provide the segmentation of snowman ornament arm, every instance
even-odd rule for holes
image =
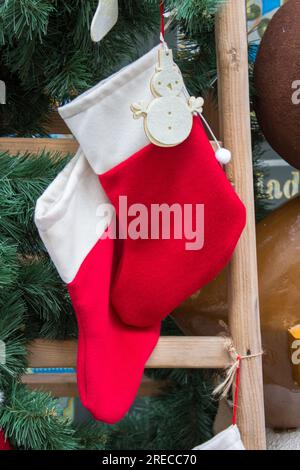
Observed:
[[[191,113],[195,114],[194,115],[198,114],[202,114],[203,110],[204,100],[202,97],[194,98],[196,97],[190,97],[188,103]]]
[[[217,147],[216,156],[217,160],[222,164],[229,163],[231,156],[230,151],[222,148],[213,133],[211,128],[202,114],[203,110],[204,100],[202,97],[189,97],[187,90],[185,88],[181,72],[177,65],[173,62],[173,54],[171,49],[162,46],[158,51],[158,62],[150,82],[150,89],[154,99],[147,105],[144,101],[134,102],[130,107],[134,119],[144,118],[144,126],[145,132],[150,142],[161,147],[171,147],[181,144],[189,135],[193,125],[193,115],[199,115],[206,125],[214,139]]]
[[[147,115],[147,106],[145,102],[143,101],[138,101],[140,102],[133,103],[130,107],[131,110],[133,114],[133,118],[136,119],[138,119]]]

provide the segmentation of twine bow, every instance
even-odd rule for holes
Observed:
[[[241,356],[243,355],[238,354],[233,344],[231,339],[228,339],[227,349],[234,363],[226,369],[225,376],[224,380],[220,384],[216,386],[212,393],[213,396],[221,399],[226,397],[235,379],[235,386],[233,406],[233,424],[236,424],[239,389],[240,375],[241,361],[245,359],[250,359],[255,357],[262,356],[265,352],[261,351],[257,353]]]

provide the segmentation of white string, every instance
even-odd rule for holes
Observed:
[[[211,135],[214,141],[218,148],[219,149],[221,149],[221,147],[218,140],[212,130],[210,126],[207,121],[202,114],[198,112],[199,115],[201,119],[202,119]]]
[[[204,117],[200,112],[196,112],[203,121],[212,137],[218,149],[221,149],[221,147],[218,140],[212,130],[212,129],[207,121]],[[184,93],[187,99],[191,98],[186,87],[185,85],[184,87]]]
[[[169,48],[166,41],[165,40],[164,36],[161,31],[160,36],[160,40],[162,45],[166,52],[170,51],[169,50]]]

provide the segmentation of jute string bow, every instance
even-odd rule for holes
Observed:
[[[233,364],[226,369],[225,374],[225,378],[220,384],[216,386],[212,393],[213,397],[217,397],[220,399],[227,397],[229,391],[235,379],[235,386],[233,406],[233,424],[236,424],[239,388],[241,363],[243,360],[250,359],[263,355],[264,354],[263,350],[257,353],[246,355],[242,355],[238,354],[233,344],[231,339],[228,339],[227,347],[229,354],[233,360]]]

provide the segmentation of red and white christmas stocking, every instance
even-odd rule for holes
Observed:
[[[169,53],[157,55],[161,48],[155,48],[146,55],[60,109],[60,113],[78,140],[92,168],[98,176],[102,186],[116,210],[121,231],[122,251],[111,292],[111,302],[116,312],[125,323],[142,327],[155,325],[185,299],[214,278],[230,259],[245,224],[245,209],[223,172],[204,130],[200,118],[194,114],[201,112],[202,98],[187,98],[181,76],[175,65],[171,63]],[[157,223],[165,209],[170,221],[165,234],[163,224]],[[145,121],[132,118],[143,117]]]
[[[160,330],[159,323],[148,328],[138,328],[125,325],[114,312],[110,305],[111,280],[117,267],[118,258],[116,254],[118,242],[107,236],[110,229],[113,213],[99,216],[99,207],[106,207],[108,200],[95,174],[90,167],[82,151],[80,149],[77,154],[51,184],[37,202],[35,214],[35,221],[42,239],[61,277],[67,285],[71,300],[75,310],[79,328],[77,369],[79,393],[83,404],[91,411],[95,418],[110,423],[120,420],[128,410],[136,396],[146,362],[157,342]]]

